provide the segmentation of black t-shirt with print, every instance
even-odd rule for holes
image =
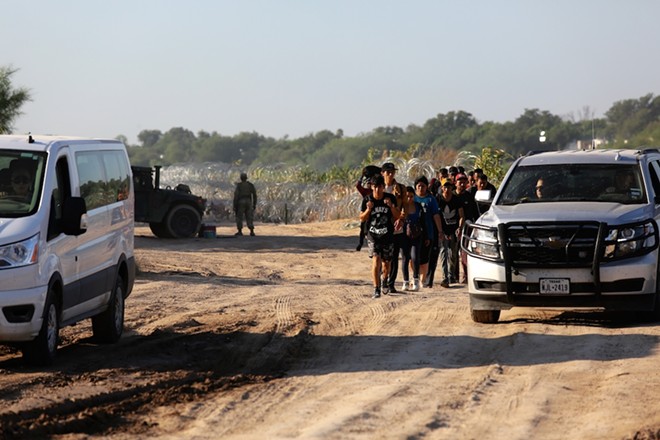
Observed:
[[[451,235],[455,233],[459,226],[459,210],[462,206],[462,203],[460,199],[454,195],[448,202],[442,197],[437,198],[438,201],[439,211],[441,215],[443,233],[447,235]]]
[[[391,240],[393,233],[393,217],[391,208],[384,201],[389,198],[393,206],[396,206],[396,199],[392,194],[384,193],[383,198],[379,200],[373,198],[373,195],[368,195],[362,200],[361,212],[365,211],[367,206],[367,202],[372,201],[374,205],[369,218],[366,222],[366,231],[368,236],[373,240]]]

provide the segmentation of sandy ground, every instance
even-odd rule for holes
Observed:
[[[0,438],[77,439],[96,438],[225,439],[651,439],[660,438],[660,327],[628,317],[589,312],[576,313],[519,309],[503,312],[500,324],[484,325],[471,322],[465,286],[439,287],[372,300],[369,278],[370,262],[365,250],[356,253],[357,229],[347,227],[347,221],[297,225],[258,225],[256,237],[233,237],[230,225],[219,226],[217,239],[164,240],[154,238],[146,227],[136,230],[136,253],[140,273],[127,303],[125,336],[115,345],[96,345],[91,338],[91,326],[88,322],[62,330],[63,343],[55,366],[45,369],[26,368],[16,350],[0,348]]]

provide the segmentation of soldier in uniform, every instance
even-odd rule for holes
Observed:
[[[234,235],[243,236],[242,230],[244,217],[250,232],[250,236],[254,236],[253,213],[257,203],[257,195],[256,190],[253,184],[247,180],[247,174],[244,172],[239,175],[241,181],[237,183],[234,195],[233,205],[236,216],[237,233]]]

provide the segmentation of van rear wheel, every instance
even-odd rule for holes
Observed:
[[[172,238],[190,238],[197,235],[201,226],[201,214],[190,205],[181,204],[172,208],[166,217],[165,226],[168,233]]]
[[[122,276],[118,274],[113,291],[111,295],[108,307],[103,313],[92,317],[92,325],[94,337],[97,342],[104,343],[113,343],[119,340],[123,332],[125,303],[124,302],[124,285]]]
[[[495,323],[499,320],[500,314],[500,310],[473,310],[472,308],[471,312],[472,320],[478,323]]]
[[[29,364],[37,366],[44,366],[51,365],[55,359],[58,343],[59,345],[59,309],[55,299],[56,295],[52,285],[49,289],[44,308],[44,314],[41,328],[37,337],[32,341],[25,344],[22,349],[24,360]]]

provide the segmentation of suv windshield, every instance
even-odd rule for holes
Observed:
[[[584,202],[590,201],[599,202],[613,202],[625,204],[639,204],[646,203],[647,199],[639,166],[632,164],[553,164],[549,165],[518,166],[507,181],[496,204],[501,205],[510,205],[529,202],[565,202],[569,201]]]
[[[28,215],[35,211],[38,203],[45,161],[46,154],[11,150],[0,150],[0,217],[19,217]]]

